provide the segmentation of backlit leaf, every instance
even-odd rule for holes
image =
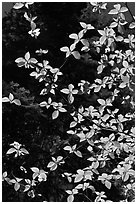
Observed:
[[[83,178],[83,174],[77,174],[75,178],[74,183],[80,182]]]
[[[79,157],[82,157],[82,153],[81,152],[77,150],[78,151],[73,152]]]
[[[72,34],[71,35],[70,33],[69,38],[74,39],[78,39],[78,35],[74,33]]]
[[[67,198],[67,202],[73,202],[74,200],[74,196],[73,195],[69,195]]]
[[[17,181],[14,185],[15,192],[16,191],[18,191],[20,187],[20,185]]]
[[[15,9],[19,9],[23,7],[24,5],[24,4],[20,2],[21,3],[14,3],[16,4],[12,7]]]
[[[107,180],[105,180],[105,185],[109,190],[111,187],[111,182]]]
[[[110,10],[108,14],[113,14],[111,15],[118,14],[118,10],[117,9],[113,9],[111,10]]]
[[[72,54],[75,58],[76,59],[80,59],[81,57],[80,53],[77,51],[73,51]]]
[[[99,101],[97,102],[104,106],[105,104],[105,100],[101,99],[96,100]]]
[[[16,150],[15,148],[10,148],[7,152],[6,154],[11,154],[17,151]]]
[[[15,99],[11,102],[19,106],[21,105],[21,104],[20,100],[16,99]]]
[[[10,102],[9,98],[7,97],[3,97],[2,100],[2,102]]]
[[[55,110],[52,114],[52,119],[56,119],[59,115],[59,111],[57,110]]]
[[[32,167],[31,170],[36,173],[37,172],[39,172],[39,169],[36,167]]]

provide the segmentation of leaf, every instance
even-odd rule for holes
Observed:
[[[86,26],[86,23],[82,22],[80,22],[80,24],[85,30]]]
[[[63,158],[62,156],[58,156],[57,158],[57,162],[61,161]]]
[[[50,168],[56,163],[54,162],[52,162],[52,161],[48,163],[47,167]]]
[[[70,47],[70,51],[72,52],[75,48],[76,47],[76,43],[73,43]]]
[[[20,185],[17,181],[14,185],[15,192],[16,191],[18,191],[20,187]]]
[[[32,20],[31,22],[31,29],[34,31],[36,29],[36,25]]]
[[[102,73],[104,66],[105,65],[99,65],[97,68],[98,74]]]
[[[112,22],[110,25],[111,28],[117,27],[118,23],[116,22]]]
[[[123,175],[123,181],[126,182],[129,178],[129,174],[127,173]]]
[[[13,94],[10,93],[9,95],[9,99],[11,102],[14,98]]]
[[[96,100],[99,101],[97,102],[104,106],[105,104],[105,100],[101,99]]]
[[[7,176],[7,172],[6,171],[2,173],[4,174],[2,175],[5,179]]]
[[[89,43],[87,39],[82,39],[81,42],[84,46],[89,47]]]
[[[97,161],[95,162],[94,163],[94,167],[96,170],[99,166],[99,162]]]
[[[3,97],[2,100],[2,102],[10,102],[9,98],[7,97]]]
[[[41,108],[42,107],[47,106],[47,102],[45,101],[44,101],[39,104]]]
[[[107,121],[110,116],[108,115],[110,114],[106,114],[102,117],[101,118],[105,123]]]
[[[28,61],[30,58],[30,53],[28,51],[25,55],[25,59]]]
[[[98,86],[94,88],[94,92],[99,92],[101,88],[101,86]]]
[[[6,154],[11,154],[17,151],[16,150],[15,148],[10,148],[7,152]]]
[[[59,111],[57,110],[55,110],[52,114],[52,119],[56,119],[59,115]]]
[[[69,94],[68,96],[68,100],[71,105],[74,101],[74,98],[72,94]]]
[[[19,150],[25,154],[29,154],[29,152],[24,148],[22,148]]]
[[[36,64],[38,62],[35,58],[31,58],[29,62],[32,63]]]
[[[66,112],[68,111],[64,108],[60,107],[59,110],[61,112]]]
[[[59,49],[63,52],[68,52],[69,50],[70,49],[66,46]]]
[[[74,39],[78,39],[78,35],[74,33],[72,34],[71,35],[70,33],[69,38]]]
[[[57,164],[55,162],[54,164],[50,169],[51,171],[55,171],[53,170],[57,169]]]
[[[81,30],[78,34],[78,38],[81,39],[82,38],[84,34],[83,30]]]
[[[70,124],[70,128],[74,127],[78,124],[77,123],[76,121],[72,121]]]
[[[25,185],[25,188],[23,192],[25,192],[29,190],[31,186],[29,185]]]
[[[39,170],[37,167],[33,167],[29,169],[33,170],[32,171],[36,173],[40,171]]]
[[[20,67],[25,66],[25,59],[23,63],[23,61],[18,63],[17,66]]]
[[[119,88],[125,88],[126,86],[126,85],[123,81],[119,86]]]
[[[111,182],[107,180],[105,180],[105,185],[109,190],[111,187]]]
[[[82,157],[82,153],[81,152],[77,150],[78,151],[73,152],[79,157]]]
[[[73,51],[72,54],[75,58],[76,59],[80,59],[81,57],[80,53],[77,51]]]
[[[15,61],[16,63],[25,62],[25,59],[21,57],[17,58]]]
[[[62,149],[69,151],[73,150],[72,149],[70,146],[66,146]]]
[[[14,3],[16,4],[12,7],[15,9],[19,9],[23,7],[25,5],[22,3]]]
[[[96,29],[94,27],[89,24],[87,24],[87,28],[88,30],[92,29]]]
[[[67,198],[67,202],[73,202],[74,200],[74,196],[73,195],[69,195]]]
[[[19,99],[15,99],[11,102],[19,106],[21,105],[21,103]]]
[[[117,9],[113,9],[109,11],[111,12],[107,13],[113,15],[115,14],[119,14],[118,13]]]
[[[16,181],[15,179],[11,179],[10,182],[10,183],[14,183],[15,185]]]
[[[63,88],[65,89],[60,90],[61,92],[65,94],[69,94],[69,89]]]
[[[122,7],[120,10],[120,12],[127,12],[128,10],[128,8],[126,7]]]
[[[123,37],[121,36],[117,36],[116,39],[116,41],[120,42],[123,41]]]
[[[77,174],[75,178],[74,183],[80,182],[83,178],[83,174]]]
[[[104,30],[98,30],[99,34],[103,36],[105,34]]]

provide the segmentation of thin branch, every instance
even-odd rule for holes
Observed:
[[[133,20],[134,21],[135,21],[134,17],[128,5],[128,2],[125,2],[125,6],[127,7],[130,14]]]

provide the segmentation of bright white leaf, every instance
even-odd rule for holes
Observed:
[[[80,59],[81,57],[80,53],[77,51],[73,51],[72,54],[75,58],[76,59]]]
[[[56,163],[52,162],[49,162],[47,166],[49,168],[50,168]]]
[[[119,88],[125,88],[126,86],[126,85],[123,81],[119,86]]]
[[[120,12],[127,12],[128,10],[128,8],[126,7],[122,7],[120,10]]]
[[[32,167],[31,170],[36,173],[40,171],[39,170],[37,167]]]
[[[82,153],[81,152],[77,150],[78,151],[74,152],[78,157],[82,157]]]
[[[70,33],[69,38],[74,39],[78,39],[78,35],[74,33],[72,34],[71,35]]]
[[[69,151],[73,150],[72,149],[70,146],[66,146],[62,149]]]
[[[70,124],[70,128],[74,127],[78,124],[77,123],[76,121],[72,121]]]
[[[47,106],[47,102],[45,101],[44,101],[39,104],[41,108],[42,107]]]
[[[3,97],[2,100],[2,102],[10,102],[9,98],[7,97]]]
[[[32,63],[36,64],[38,62],[35,58],[31,58],[30,61],[30,63]]]
[[[25,55],[25,59],[28,61],[30,58],[30,53],[28,51]]]
[[[20,152],[23,152],[25,154],[29,154],[29,152],[24,148],[19,149],[22,151]]]
[[[63,52],[68,52],[69,50],[70,49],[66,46],[59,49]]]
[[[17,58],[15,61],[16,63],[25,62],[25,59],[21,57]]]
[[[18,191],[20,187],[20,185],[17,181],[14,185],[15,192],[16,191]]]
[[[24,4],[20,2],[21,3],[14,3],[16,4],[12,7],[15,9],[19,9],[23,7],[24,5]]]
[[[9,95],[9,99],[11,102],[14,98],[13,94],[10,93]]]
[[[107,14],[112,14],[113,15],[118,14],[118,13],[117,9],[114,9],[110,10],[111,11]]]
[[[60,91],[65,94],[69,94],[69,90],[65,88],[61,90]]]
[[[59,111],[57,110],[55,110],[52,114],[52,119],[56,119],[59,115]]]
[[[11,154],[17,151],[16,150],[15,148],[10,148],[7,152],[6,154]]]
[[[101,99],[96,100],[99,101],[97,102],[104,106],[105,104],[105,100]]]
[[[75,178],[74,183],[80,182],[83,178],[83,174],[77,174]]]
[[[80,24],[85,30],[86,26],[86,23],[82,22],[80,22]]]
[[[15,99],[11,102],[19,106],[21,105],[21,104],[20,100],[16,99]]]
[[[118,23],[116,22],[112,22],[110,25],[111,28],[117,27]]]

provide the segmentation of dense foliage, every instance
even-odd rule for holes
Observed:
[[[135,187],[135,130],[134,126],[135,114],[134,92],[135,74],[135,26],[134,17],[128,7],[119,3],[114,4],[111,10],[106,3],[31,3],[15,3],[11,12],[3,21],[3,136],[3,201],[18,201],[23,202],[27,201],[70,202],[99,202],[134,201]],[[132,22],[128,22],[124,16],[128,11],[132,17]]]

